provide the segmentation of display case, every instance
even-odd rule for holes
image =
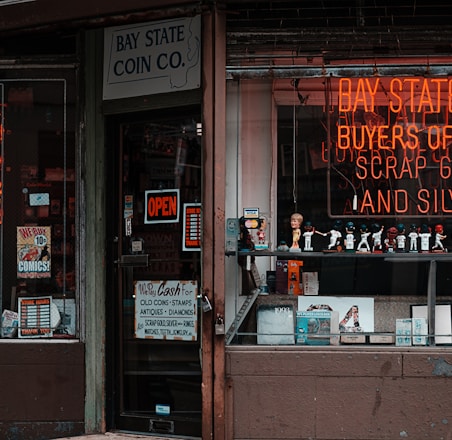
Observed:
[[[315,319],[315,313],[338,312],[337,338],[332,338],[329,345],[359,345],[429,346],[451,343],[451,281],[449,277],[451,262],[452,201],[450,185],[451,168],[449,133],[450,108],[443,99],[451,80],[423,79],[400,76],[351,77],[331,77],[255,79],[234,88],[231,84],[231,111],[229,186],[237,189],[226,194],[227,218],[238,221],[237,242],[235,249],[233,237],[226,241],[226,301],[228,309],[227,343],[260,344],[262,331],[275,335],[283,322],[277,314],[292,310],[293,338],[280,338],[285,344],[302,344],[303,338],[296,335],[307,331],[301,311]],[[266,213],[272,226],[267,250],[259,250],[252,224],[243,229],[241,222],[247,207],[257,207]],[[259,315],[269,320],[269,305],[275,308],[275,325],[259,323]],[[266,338],[276,344],[276,338]]]
[[[452,344],[450,278],[449,268],[452,258],[448,253],[426,254],[369,253],[364,255],[343,252],[339,253],[303,252],[240,251],[228,253],[228,258],[237,259],[237,264],[240,268],[242,307],[237,313],[227,333],[227,342],[234,344],[259,344],[263,335],[281,335],[282,325],[280,315],[290,307],[290,314],[284,319],[292,321],[293,338],[269,338],[272,344],[306,344],[299,334],[304,332],[301,311],[338,311],[338,320],[328,336],[338,336],[327,345],[350,344],[378,344],[402,346]],[[265,257],[271,257],[277,270],[266,272],[265,276],[260,275],[256,260]],[[270,308],[274,315],[268,314]]]

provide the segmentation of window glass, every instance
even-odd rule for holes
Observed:
[[[226,261],[227,283],[231,290],[240,291],[234,306],[234,316],[228,320],[227,342],[267,344],[296,344],[299,330],[298,313],[339,311],[337,326],[341,334],[334,343],[370,343],[397,344],[398,320],[430,317],[430,322],[422,321],[422,337],[419,345],[433,345],[440,340],[432,335],[445,334],[451,343],[452,327],[450,316],[445,320],[434,319],[435,303],[450,308],[452,284],[449,277],[452,222],[452,202],[450,145],[452,139],[450,78],[402,77],[342,78],[279,78],[272,81],[254,79],[236,84],[228,83],[230,117],[228,155],[236,167],[235,174],[230,172],[230,186],[237,179],[236,193],[227,191],[227,207],[237,207],[226,231],[226,255],[236,255],[237,277],[233,277],[234,263]],[[260,216],[255,225],[245,219],[246,208],[258,208]],[[359,337],[343,338],[342,332],[360,333]],[[294,213],[302,214],[301,222],[295,225]],[[233,240],[236,229],[240,232],[236,248]],[[414,344],[414,338],[408,337],[409,345]]]
[[[1,123],[1,229],[0,254],[2,322],[2,337],[32,338],[37,337],[76,337],[76,277],[75,256],[76,224],[74,90],[74,78],[65,72],[52,78],[20,78],[0,80],[2,94]]]

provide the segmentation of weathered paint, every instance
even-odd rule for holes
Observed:
[[[227,407],[226,420],[230,422],[228,428],[234,439],[395,439],[399,438],[418,439],[448,439],[451,433],[450,376],[452,361],[452,350],[443,349],[434,355],[428,350],[413,351],[340,348],[331,350],[291,348],[231,347],[226,348],[226,375],[230,386],[227,390]]]
[[[7,440],[41,440],[78,435],[84,432],[84,345],[78,342],[64,343],[52,343],[40,342],[39,344],[33,343],[0,343],[0,387],[2,391],[2,399],[0,405],[0,438]]]

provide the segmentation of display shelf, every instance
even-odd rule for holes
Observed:
[[[415,305],[423,303],[427,305],[428,317],[428,323],[427,346],[435,346],[435,317],[435,307],[438,301],[438,266],[441,265],[440,302],[446,301],[450,303],[448,284],[449,277],[443,272],[448,270],[448,263],[452,262],[452,254],[445,252],[412,253],[408,252],[379,253],[349,252],[296,252],[260,250],[250,251],[227,252],[226,256],[235,258],[241,267],[242,273],[251,273],[250,268],[259,257],[272,257],[278,260],[303,260],[305,268],[315,267],[315,270],[323,270],[330,271],[324,278],[334,286],[340,286],[344,279],[357,290],[356,284],[362,287],[368,285],[373,287],[374,280],[384,278],[390,278],[387,283],[393,291],[383,291],[373,295],[380,302],[391,302],[405,311],[410,308],[410,302]],[[297,302],[298,295],[272,293],[264,295],[257,295],[258,300],[250,305],[256,304],[255,308],[248,307],[245,314],[242,310],[237,311],[232,325],[229,330],[227,344],[233,342],[236,336],[244,335],[240,327],[260,303],[267,304],[286,301]],[[422,274],[421,281],[413,281],[421,292],[413,292],[413,296],[409,297],[406,292],[399,292],[396,287],[401,285],[399,278],[407,280],[416,278],[418,269]],[[364,332],[367,345],[371,334],[389,334],[395,337],[395,332],[379,329],[382,331]],[[345,296],[360,296],[368,298],[373,296],[364,290],[362,292],[345,295],[334,293],[329,294],[338,297]],[[360,261],[370,268],[368,273],[362,274],[357,273],[357,265]],[[253,288],[248,286],[241,293],[249,298],[254,294],[256,300],[256,292]],[[318,298],[318,302],[330,293],[323,292],[317,295],[308,296],[313,299]],[[390,268],[390,275],[381,273],[381,267]],[[350,275],[347,279],[344,273],[344,266]],[[359,276],[365,279],[357,283]],[[395,315],[388,319],[395,320],[397,311]],[[253,336],[253,330],[246,335]],[[256,280],[255,275],[248,278]],[[334,278],[339,274],[339,279]]]

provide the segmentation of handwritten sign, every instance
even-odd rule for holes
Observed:
[[[104,52],[104,80],[103,95],[104,99],[113,99],[182,90],[188,90],[200,87],[201,45],[201,16],[196,16],[148,23],[114,27],[105,29],[104,39],[105,43]]]
[[[135,281],[135,337],[139,339],[157,339],[191,341],[197,341],[197,281],[168,280],[170,281]]]

